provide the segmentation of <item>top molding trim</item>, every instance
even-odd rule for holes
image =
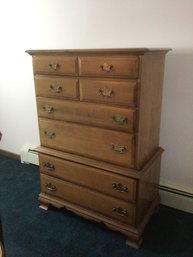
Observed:
[[[39,50],[41,49],[33,50],[26,50],[26,54],[27,53],[31,55],[48,54],[62,54],[66,55],[71,54],[109,54],[113,55],[114,54],[123,55],[127,54],[134,55],[155,54],[164,53],[166,54],[167,52],[173,50],[169,48],[109,48],[107,49],[54,49],[56,50],[50,49],[45,49]]]

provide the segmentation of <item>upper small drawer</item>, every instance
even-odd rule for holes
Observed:
[[[117,105],[130,106],[132,107],[137,105],[137,93],[138,91],[137,82],[135,81],[123,79],[102,79],[84,78],[80,78],[79,82],[80,86],[80,100],[83,101],[97,102],[101,103]]]
[[[93,57],[80,57],[79,62],[80,75],[87,76],[95,76],[116,77],[121,77],[136,78],[138,77],[139,65],[139,58],[136,56],[116,57],[97,57],[91,56]]]
[[[70,99],[76,99],[79,97],[78,88],[78,79],[76,78],[72,78],[61,76],[52,76],[36,75],[35,78],[35,84],[36,92],[36,96],[41,96],[56,97],[60,97]]]
[[[66,57],[56,56],[52,55],[54,56],[34,56],[33,59],[33,65],[34,73],[45,74],[57,74],[72,75],[76,75],[77,73],[77,57]]]

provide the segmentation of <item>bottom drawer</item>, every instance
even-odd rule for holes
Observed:
[[[115,199],[113,197],[107,196],[101,193],[96,192],[68,182],[64,181],[42,174],[41,175],[41,192],[49,194],[63,199],[67,201],[97,212],[109,217],[110,217],[128,224],[134,224],[135,218],[135,204],[125,202],[121,200]]]

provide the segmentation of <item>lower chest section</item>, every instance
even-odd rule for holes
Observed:
[[[87,209],[88,211],[95,212],[108,218],[116,220],[118,222],[134,225],[136,215],[136,196],[137,180],[116,174],[100,169],[98,169],[84,165],[41,154],[40,156],[41,184],[41,192],[52,197],[61,199],[61,201],[65,201],[77,205],[78,207]]]

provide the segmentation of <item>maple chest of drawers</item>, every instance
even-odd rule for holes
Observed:
[[[30,50],[26,51],[33,57],[33,66],[38,115],[41,146],[37,148],[39,155],[40,167],[41,192],[39,196],[40,206],[45,209],[51,204],[57,207],[64,207],[86,218],[102,222],[109,228],[119,231],[127,236],[127,244],[134,247],[139,247],[143,230],[150,217],[159,204],[158,184],[159,180],[161,154],[163,150],[159,146],[159,135],[161,104],[165,55],[170,49],[147,49],[112,49],[90,50]]]

